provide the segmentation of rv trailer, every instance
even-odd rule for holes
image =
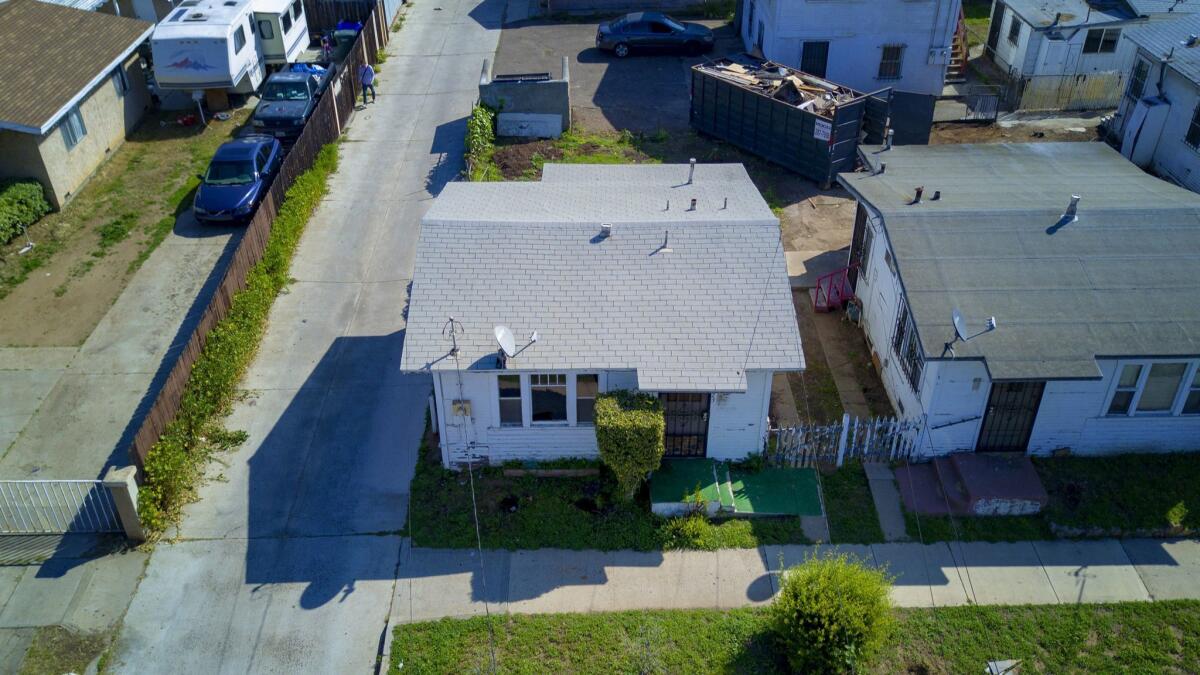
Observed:
[[[238,93],[249,93],[257,90],[265,77],[267,64],[285,64],[296,58],[307,45],[308,33],[302,0],[183,0],[155,29],[151,39],[156,84],[164,89],[203,90],[226,90]]]

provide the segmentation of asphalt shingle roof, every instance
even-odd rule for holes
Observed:
[[[8,46],[0,62],[0,123],[29,132],[43,133],[58,120],[56,116],[76,96],[94,86],[119,59],[133,51],[152,31],[153,23],[33,0],[9,0],[0,4],[0,44]]]
[[[1195,262],[1200,258],[1200,196],[1144,173],[1103,143],[1049,143],[900,147],[881,152],[877,147],[863,150],[872,167],[886,162],[884,174],[841,174],[840,181],[880,214],[927,358],[941,358],[944,344],[953,338],[952,309],[959,308],[970,326],[978,331],[989,316],[996,316],[998,329],[955,347],[956,358],[983,358],[994,379],[1059,379],[1100,377],[1096,357],[1200,355],[1200,279]],[[1077,220],[1057,226],[1073,194],[1081,195]],[[941,200],[909,205],[916,185],[924,186],[926,196],[940,189]]]
[[[1124,35],[1136,44],[1157,58],[1165,58],[1170,53],[1169,66],[1191,81],[1200,83],[1200,43],[1194,47],[1186,47],[1186,42],[1190,35],[1200,35],[1200,14],[1189,14],[1173,17],[1168,20],[1154,21],[1125,31]]]
[[[508,370],[637,369],[639,388],[654,391],[744,391],[747,369],[799,370],[804,364],[777,221],[741,167],[698,171],[694,183],[685,189],[687,165],[639,169],[605,166],[570,169],[571,177],[549,166],[541,183],[452,183],[441,193],[422,222],[402,360],[403,370],[454,370],[449,340],[441,331],[451,315],[466,329],[458,339],[463,369],[496,370],[494,326],[508,325],[521,347],[535,329],[540,340],[508,362]],[[694,212],[673,203],[680,194],[700,200]],[[601,222],[614,223],[611,237],[598,237]],[[664,209],[668,195],[673,201],[670,212]],[[665,238],[670,252],[661,251]]]

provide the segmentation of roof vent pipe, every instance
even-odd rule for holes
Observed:
[[[936,201],[940,200],[941,194],[940,195],[940,190],[935,190],[931,198],[932,201]]]
[[[886,162],[880,162],[877,170],[875,175],[881,175],[885,173],[886,169]]]
[[[890,128],[886,130],[885,136],[885,140],[884,149],[888,150],[892,149],[893,144],[894,130]]]
[[[692,184],[693,182],[695,166],[696,166],[696,158],[690,158],[689,163],[689,173],[688,177],[687,184]]]
[[[726,210],[728,207],[728,197],[726,197],[725,196],[723,205],[722,210]]]
[[[1063,215],[1064,220],[1065,219],[1077,220],[1077,210],[1078,204],[1081,198],[1079,195],[1072,195],[1068,206]]]
[[[688,210],[691,211],[695,211],[697,207],[697,199],[693,197],[690,201],[690,206]]]
[[[915,194],[913,199],[910,203],[910,205],[915,205],[921,203],[924,189],[922,185],[915,188]]]
[[[1198,42],[1200,42],[1200,37],[1195,34],[1189,34],[1187,39],[1184,45],[1189,48],[1195,47]]]
[[[612,231],[612,223],[601,223],[600,239],[606,239],[611,237]]]

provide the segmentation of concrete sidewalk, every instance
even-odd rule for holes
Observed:
[[[404,549],[391,618],[391,624],[484,614],[485,600],[491,612],[536,613],[699,608],[725,609],[765,604],[779,591],[779,571],[817,553],[840,551],[886,570],[895,577],[893,599],[900,607],[939,607],[972,604],[1066,604],[1200,598],[1200,540],[1138,540],[1056,541],[1007,543],[898,543],[834,546],[766,546],[754,549],[662,552],[537,550],[533,551],[486,551],[483,566],[474,550]]]

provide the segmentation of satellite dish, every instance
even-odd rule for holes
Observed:
[[[494,327],[494,333],[496,340],[506,357],[512,357],[516,352],[515,339],[513,334],[510,329],[502,325]]]
[[[964,341],[968,340],[968,333],[964,319],[961,313],[957,308],[953,308],[952,313],[952,320],[957,338]]]

